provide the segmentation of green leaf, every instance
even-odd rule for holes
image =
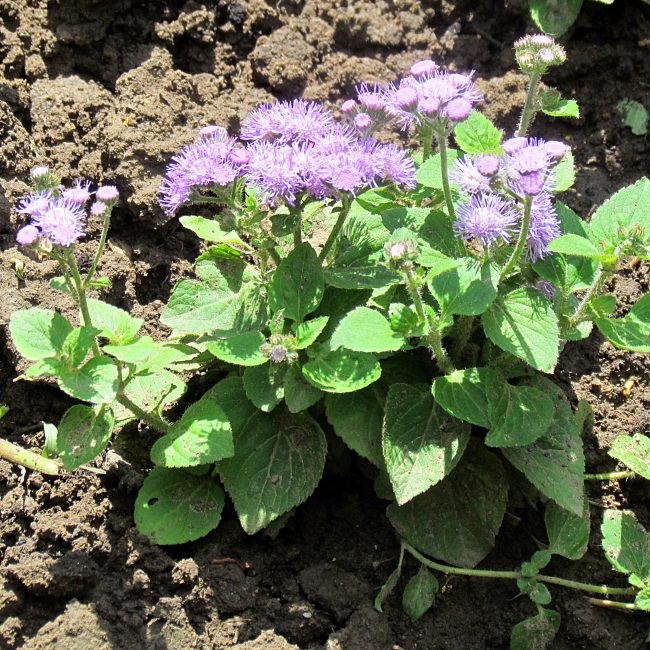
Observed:
[[[420,565],[418,573],[409,580],[404,590],[402,600],[402,606],[405,613],[414,621],[422,617],[431,607],[434,603],[435,597],[439,590],[438,580],[424,565]]]
[[[453,258],[447,256],[433,248],[424,248],[420,253],[417,259],[417,264],[428,269],[426,278],[428,282],[435,277],[453,269],[457,268],[463,264],[463,259]]]
[[[635,573],[645,581],[650,580],[650,535],[635,518],[633,513],[614,510],[605,510],[601,528],[602,536],[602,546],[606,557],[616,570],[623,573]]]
[[[202,399],[211,400],[220,406],[228,416],[234,440],[239,435],[257,418],[263,415],[247,398],[241,377],[232,375],[221,380],[206,393]]]
[[[114,428],[114,418],[112,410],[106,406],[92,408],[84,405],[75,405],[68,409],[63,416],[58,428],[56,442],[56,450],[67,470],[73,470],[96,458],[107,446]]]
[[[251,367],[246,368],[243,375],[243,383],[245,391],[247,397],[256,407],[265,412],[271,412],[282,400],[284,396],[284,375],[286,371],[286,365],[279,366],[273,363],[267,365]]]
[[[503,136],[503,132],[495,127],[491,121],[478,111],[473,110],[468,118],[455,126],[454,131],[454,137],[459,148],[463,151],[470,154],[498,154],[502,153],[501,142]]]
[[[506,475],[499,458],[477,442],[470,444],[457,468],[443,481],[403,506],[391,505],[388,509],[388,517],[399,534],[422,552],[455,565],[470,568],[476,566],[492,549],[506,509],[508,489]]]
[[[460,238],[455,234],[454,227],[454,220],[444,212],[439,210],[429,210],[423,224],[418,230],[418,234],[421,239],[432,248],[452,258],[466,256],[467,252],[464,244]],[[423,257],[426,257],[426,248],[423,252]]]
[[[483,327],[486,335],[495,345],[523,360],[536,369],[549,374],[553,371],[559,355],[559,332],[557,318],[550,303],[536,290],[529,288],[519,288],[497,298],[482,316]]]
[[[357,290],[366,289],[376,289],[383,288],[398,283],[400,279],[399,275],[384,266],[369,265],[367,266],[355,266],[329,269],[325,270],[324,275],[325,283],[336,288]]]
[[[231,335],[226,338],[209,340],[207,344],[207,348],[209,352],[219,359],[234,364],[244,366],[254,366],[261,365],[268,362],[268,357],[263,354],[260,347],[266,342],[265,336],[260,332],[244,332]]]
[[[302,321],[306,315],[314,311],[320,303],[323,296],[324,284],[324,276],[321,264],[316,253],[309,243],[303,243],[296,247],[278,266],[269,287],[269,297],[271,309],[275,312],[283,310],[286,317],[298,322]]]
[[[192,231],[200,238],[206,241],[241,245],[248,249],[252,249],[249,245],[242,241],[235,231],[227,232],[223,231],[217,222],[212,219],[208,219],[198,216],[182,216],[179,220],[184,227]]]
[[[443,189],[441,165],[441,158],[439,152],[424,161],[418,169],[416,175],[417,182],[422,186],[437,189]],[[448,147],[447,152],[448,169],[451,169],[456,159],[459,155],[458,151]]]
[[[575,21],[580,11],[583,0],[529,0],[529,7],[532,19],[539,28],[545,33],[558,37],[562,36]]]
[[[650,611],[650,587],[645,587],[636,595],[634,603],[640,610],[645,611]]]
[[[197,476],[177,470],[164,468],[154,468],[144,481],[136,499],[134,515],[136,525],[140,533],[149,538],[152,543],[160,545],[179,544],[196,540],[206,535],[217,526],[221,518],[225,497],[223,490],[211,476]]]
[[[186,390],[186,384],[169,370],[161,370],[151,373],[130,377],[124,390],[127,397],[137,405],[147,412],[159,412],[166,406],[180,399]],[[132,413],[120,405],[115,404],[115,412],[117,421],[121,423],[125,420],[129,420],[135,417]]]
[[[579,106],[576,100],[572,99],[563,99],[561,98],[552,105],[542,107],[542,112],[547,115],[555,117],[580,118],[580,113]]]
[[[381,367],[376,357],[372,354],[355,352],[342,348],[320,354],[303,366],[303,374],[310,383],[321,390],[334,393],[346,393],[360,390],[376,381],[381,375]]]
[[[195,348],[181,344],[166,344],[155,341],[149,336],[142,336],[129,343],[122,345],[105,345],[102,350],[117,359],[126,363],[135,365],[138,373],[149,373],[156,372],[192,357],[198,353]]]
[[[554,417],[554,404],[551,398],[540,390],[526,386],[512,386],[495,372],[487,372],[486,391],[488,399],[488,415],[491,426],[485,440],[485,444],[492,447],[517,447],[529,445],[546,433]]]
[[[382,437],[383,455],[398,505],[402,505],[441,481],[456,467],[464,452],[470,437],[470,427],[450,416],[437,405],[426,386],[396,383],[390,386],[386,400]]]
[[[287,408],[292,413],[297,413],[307,409],[319,401],[324,393],[312,385],[304,378],[300,369],[297,365],[293,365],[288,368],[284,378],[284,397]]]
[[[595,323],[600,331],[615,347],[642,353],[650,353],[650,294],[646,294],[639,300],[635,304],[625,317],[619,318],[595,317]]]
[[[197,280],[180,280],[174,288],[161,317],[161,322],[182,333],[196,334],[236,332],[262,329],[267,319],[265,297],[259,282],[259,272],[241,260],[223,260],[210,257],[197,262],[196,268]]]
[[[553,254],[535,262],[533,266],[534,270],[543,278],[559,287],[563,294],[567,294],[590,287],[595,277],[598,267],[598,262],[587,258],[570,255]],[[573,234],[583,237],[591,237],[588,224],[584,221],[562,202],[556,201],[555,206],[561,225],[562,232]]]
[[[123,345],[130,342],[134,339],[143,323],[142,319],[133,317],[125,311],[101,301],[94,299],[88,299],[88,306],[93,326],[101,330],[99,336],[106,338],[111,344],[118,345]]]
[[[66,338],[61,350],[61,354],[67,357],[67,362],[70,366],[77,367],[84,361],[92,345],[99,330],[93,327],[81,326],[73,330]]]
[[[244,430],[234,430],[235,455],[220,462],[219,467],[225,488],[231,497],[243,528],[249,535],[257,532],[282,515],[303,502],[311,495],[322,475],[327,448],[326,439],[319,425],[306,414],[292,414],[282,413],[276,417],[257,412],[248,422]]]
[[[24,374],[24,377],[31,378],[45,376],[51,377],[59,375],[63,368],[65,368],[65,363],[55,358],[46,358],[48,359],[43,359],[36,362],[31,365]]]
[[[579,516],[559,506],[553,501],[548,501],[545,510],[545,523],[549,541],[549,551],[554,554],[559,555],[571,560],[578,560],[585,554],[588,548],[590,529],[590,516],[588,500],[584,498],[583,511]]]
[[[575,181],[575,169],[573,155],[569,148],[564,156],[553,169],[553,173],[555,182],[552,192],[556,194],[563,192],[572,187]]]
[[[414,307],[399,303],[390,303],[388,311],[390,326],[393,331],[404,337],[426,336],[427,323],[421,321]]]
[[[483,313],[496,298],[499,279],[499,268],[495,263],[487,262],[482,264],[473,258],[465,258],[459,267],[430,279],[428,283],[429,289],[440,305],[443,314],[478,315]]]
[[[80,400],[95,403],[110,403],[115,399],[119,385],[118,368],[112,360],[106,357],[94,357],[78,369],[63,368],[58,377],[60,386],[67,394]]]
[[[333,350],[341,347],[358,352],[382,352],[399,350],[404,344],[403,336],[393,331],[388,320],[378,311],[365,307],[357,307],[341,320],[332,336],[330,345]]]
[[[624,435],[620,435],[614,440],[608,453],[612,457],[622,462],[632,471],[650,481],[650,438],[639,433],[630,436]]]
[[[483,368],[470,368],[462,370],[457,370],[448,375],[437,378],[433,384],[432,391],[436,401],[450,414],[459,419],[489,429],[490,423],[488,416],[488,404],[485,389],[487,378],[487,371]]]
[[[594,243],[602,241],[616,246],[625,236],[620,233],[628,231],[635,225],[641,227],[644,233],[643,242],[650,243],[650,180],[644,177],[632,185],[621,189],[601,205],[594,214],[589,223]]]
[[[596,248],[589,239],[575,234],[565,234],[549,242],[548,251],[595,259],[599,259],[603,257],[603,251]]]
[[[571,407],[561,391],[549,380],[539,377],[529,382],[534,387],[544,392],[554,400],[554,417],[547,432],[533,444],[527,446],[503,448],[502,453],[539,491],[562,507],[579,516],[583,514],[584,477],[584,456],[581,439]]]
[[[384,404],[386,397],[386,390],[380,383],[376,383],[366,389],[352,393],[340,395],[329,394],[326,399],[326,415],[335,432],[345,443],[348,447],[378,467],[384,467],[382,448],[382,429],[384,413]]]
[[[537,615],[520,622],[512,629],[510,644],[510,650],[546,650],[550,647],[559,629],[561,620],[560,614],[553,610],[544,609],[540,607]]]
[[[204,397],[187,408],[179,420],[173,424],[168,433],[156,441],[151,450],[151,460],[157,465],[170,468],[189,467],[212,463],[216,461],[233,455],[234,451],[231,427],[227,415],[221,407],[208,397]]]
[[[397,585],[401,574],[401,564],[391,573],[381,588],[375,599],[374,604],[375,609],[381,613],[383,613],[383,604],[386,598],[390,595]]]
[[[34,361],[56,356],[61,353],[66,338],[73,330],[72,325],[62,316],[53,310],[33,308],[14,312],[11,316],[9,324],[10,333],[14,344],[19,353],[24,357]]]
[[[624,99],[616,105],[617,110],[623,113],[625,119],[624,124],[629,127],[634,135],[642,136],[648,133],[649,114],[646,108],[641,103],[634,100]]]
[[[63,276],[57,276],[50,279],[49,284],[51,288],[56,290],[61,291],[69,295],[72,295],[68,286]]]
[[[296,338],[295,349],[299,350],[307,348],[313,344],[322,332],[327,324],[329,319],[327,316],[322,316],[295,325],[292,328]]]

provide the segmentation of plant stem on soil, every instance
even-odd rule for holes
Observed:
[[[50,475],[58,475],[60,467],[58,463],[36,453],[27,450],[0,438],[0,456],[11,462],[42,473]]]
[[[449,566],[429,560],[406,542],[401,541],[403,548],[424,565],[432,569],[448,574],[465,575],[469,576],[502,579],[510,579],[517,580],[524,577],[522,573],[515,571],[503,571],[471,569]],[[558,577],[539,574],[534,578],[538,581],[592,593],[607,595],[633,595],[638,592],[635,588],[620,588],[579,582]]]
[[[635,477],[635,473],[631,471],[619,471],[617,472],[586,474],[584,476],[584,480],[599,480],[603,481],[614,480],[622,480]]]

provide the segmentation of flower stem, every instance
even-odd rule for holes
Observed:
[[[581,299],[573,315],[570,319],[570,323],[573,327],[580,322],[589,302],[600,290],[607,276],[605,275],[604,268],[601,263],[592,284]]]
[[[153,413],[149,413],[145,411],[127,397],[124,393],[120,391],[116,399],[123,406],[133,413],[138,418],[146,423],[154,429],[161,432],[166,433],[170,430],[170,425],[157,415]]]
[[[627,611],[643,611],[633,603],[625,603],[588,597],[586,599],[590,604],[601,607],[608,608],[617,609]]]
[[[39,454],[26,450],[19,446],[2,439],[0,439],[0,457],[14,463],[39,472],[50,475],[58,475],[60,467],[58,463]]]
[[[524,577],[519,571],[503,571],[472,569],[468,569],[441,564],[428,559],[403,540],[402,547],[423,564],[428,567],[446,574],[462,575],[500,579],[511,579],[516,580]],[[534,577],[538,581],[592,593],[607,595],[634,595],[638,591],[633,588],[619,588],[580,582],[540,574]]]
[[[74,257],[74,253],[68,248],[65,254],[67,263],[69,267],[74,285],[76,290],[78,303],[82,316],[83,324],[88,327],[92,327],[92,323],[86,298],[84,284],[82,280]],[[101,354],[95,337],[93,337],[92,349],[94,357]]]
[[[518,261],[524,249],[528,235],[531,217],[532,205],[533,198],[530,196],[526,196],[524,202],[524,215],[521,229],[517,243],[513,252],[508,261],[502,270],[500,276],[500,280],[504,279],[516,264]]]
[[[430,158],[432,154],[433,129],[429,124],[420,130],[420,134],[422,143],[423,157],[423,162]]]
[[[425,324],[427,329],[426,340],[428,345],[433,353],[440,368],[447,374],[453,372],[455,368],[453,363],[442,345],[442,337],[435,323],[432,323],[430,318],[427,317],[419,291],[416,279],[410,268],[405,268],[403,271],[406,286],[410,296],[413,301],[416,312],[421,322]]]
[[[584,480],[598,480],[602,481],[613,480],[623,480],[634,477],[635,473],[631,471],[619,471],[617,472],[586,474],[584,476]]]
[[[438,143],[441,160],[441,174],[444,194],[449,216],[453,219],[455,219],[455,209],[453,203],[448,176],[448,161],[447,138],[446,132],[442,128],[436,131],[436,135]]]
[[[516,136],[521,137],[525,136],[529,127],[537,112],[535,105],[537,95],[537,91],[541,78],[541,74],[533,71],[530,75],[526,99],[516,134]]]
[[[338,218],[331,231],[318,257],[318,258],[321,263],[325,261],[341,230],[350,210],[351,204],[351,198],[344,194],[341,200],[341,205]]]
[[[97,250],[90,268],[83,283],[83,289],[87,288],[92,280],[95,274],[106,244],[109,227],[112,208],[107,206],[103,221],[102,230]]]

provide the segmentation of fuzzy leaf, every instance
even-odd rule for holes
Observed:
[[[135,376],[130,378],[125,388],[125,394],[132,401],[146,411],[153,412],[159,412],[166,406],[178,400],[185,393],[186,385],[181,379],[168,370],[161,370],[156,372]],[[120,423],[135,418],[132,413],[117,403],[114,405],[116,420]]]
[[[381,367],[376,357],[371,354],[351,351],[343,348],[323,353],[306,363],[303,367],[303,374],[310,383],[321,390],[333,393],[346,393],[360,390],[376,381],[381,375]]]
[[[550,242],[547,250],[568,255],[572,255],[594,259],[600,259],[603,255],[603,251],[596,248],[594,244],[587,238],[573,234],[565,234]]]
[[[435,597],[439,590],[438,580],[424,565],[420,565],[418,573],[409,580],[404,590],[402,600],[402,606],[405,613],[414,621],[420,619],[431,607],[434,603]]]
[[[261,332],[251,332],[253,331],[234,334],[225,338],[215,339],[208,341],[207,346],[209,352],[219,359],[234,364],[244,366],[255,366],[264,364],[268,362],[268,358],[261,352],[261,347],[267,340]]]
[[[639,433],[630,436],[624,435],[620,435],[614,440],[608,453],[612,457],[622,462],[632,471],[650,481],[650,438]]]
[[[119,385],[119,377],[117,367],[113,361],[106,357],[94,357],[78,369],[62,369],[58,377],[60,386],[67,394],[80,400],[95,403],[111,403],[115,398]]]
[[[550,105],[542,107],[542,112],[550,116],[555,117],[580,118],[580,113],[579,106],[576,100],[572,99],[564,99],[560,98],[554,105]]]
[[[331,339],[330,345],[333,350],[341,347],[358,352],[382,352],[399,350],[404,344],[404,337],[392,330],[388,320],[378,311],[365,307],[358,307],[352,311],[340,321]]]
[[[595,323],[600,331],[615,347],[642,353],[650,353],[650,294],[646,294],[634,304],[632,308],[624,318],[595,317]]]
[[[152,543],[160,545],[179,544],[198,539],[206,535],[219,524],[224,503],[224,492],[211,476],[197,476],[177,470],[164,468],[154,468],[144,481],[136,499],[134,515],[136,525],[140,533],[149,538]]]
[[[439,377],[434,381],[432,389],[435,399],[448,413],[459,419],[488,429],[490,425],[488,417],[488,404],[485,389],[487,378],[487,371],[483,368],[470,368],[462,370],[457,370],[448,375]]]
[[[52,310],[34,308],[15,312],[11,316],[9,326],[12,339],[19,353],[26,358],[34,361],[56,356],[60,354],[67,336],[73,331],[73,327],[63,316]]]
[[[616,570],[623,573],[635,573],[644,581],[650,580],[650,535],[636,519],[632,513],[614,510],[605,510],[601,528],[602,536],[602,546],[606,557]]]
[[[403,506],[391,505],[388,509],[388,517],[398,533],[422,552],[455,565],[470,568],[476,566],[492,549],[506,510],[508,487],[505,471],[497,456],[477,443],[470,444],[457,468],[444,480]]]
[[[324,466],[327,446],[324,434],[316,422],[306,414],[289,414],[285,412],[276,417],[257,412],[248,422],[244,430],[234,430],[235,455],[219,463],[220,472],[226,489],[233,501],[242,526],[249,535],[257,532],[282,515],[306,500],[311,494],[320,480]]]
[[[532,19],[535,23],[544,33],[559,37],[563,35],[575,21],[580,11],[583,0],[529,0],[529,7]]]
[[[573,154],[569,148],[567,152],[561,160],[557,163],[553,169],[555,183],[552,191],[555,195],[563,192],[572,187],[575,181],[575,170]],[[574,102],[576,110],[577,110],[577,103]]]
[[[194,232],[197,236],[205,241],[240,245],[250,249],[249,245],[242,241],[235,231],[227,232],[222,230],[217,221],[198,216],[191,216],[182,216],[179,220],[184,227]]]
[[[339,268],[327,269],[324,276],[326,284],[337,288],[344,289],[360,290],[365,289],[376,289],[383,288],[398,283],[400,279],[399,275],[383,266],[371,265],[366,266],[355,266]]]
[[[296,339],[295,349],[303,349],[307,348],[315,342],[327,325],[329,318],[326,316],[321,316],[298,324],[294,324],[293,329]]]
[[[136,336],[143,323],[142,319],[132,317],[128,312],[99,300],[93,299],[88,299],[88,306],[93,326],[101,330],[99,336],[106,338],[112,345],[123,345],[132,341]]]
[[[112,434],[114,425],[114,417],[110,408],[103,406],[93,408],[82,405],[74,405],[66,411],[58,427],[56,442],[56,450],[67,470],[73,470],[89,462],[99,455],[107,446]]]
[[[286,370],[286,366],[277,366],[273,363],[261,366],[247,367],[244,372],[242,379],[247,398],[258,408],[265,412],[270,412],[281,402],[284,396],[284,377]]]
[[[553,501],[548,501],[545,510],[545,523],[549,541],[549,552],[559,555],[572,560],[578,560],[587,552],[590,530],[590,518],[589,505],[585,497],[582,515],[579,516],[560,507]]]
[[[510,644],[510,650],[547,650],[551,645],[559,629],[561,620],[560,614],[553,610],[544,609],[540,607],[537,615],[520,622],[512,629]]]
[[[503,132],[495,127],[493,123],[486,117],[478,111],[473,110],[468,118],[455,126],[454,131],[454,137],[459,148],[466,153],[475,154],[498,154],[502,153],[501,142],[503,136]]]
[[[422,186],[437,189],[443,189],[441,165],[441,158],[438,152],[425,161],[418,169],[416,175],[417,182]],[[459,155],[458,151],[449,147],[447,150],[448,168],[452,170],[454,162]]]
[[[297,365],[292,365],[288,369],[284,378],[284,397],[287,408],[292,413],[297,413],[307,409],[319,401],[323,397],[323,392],[316,388],[305,379],[300,369]]]

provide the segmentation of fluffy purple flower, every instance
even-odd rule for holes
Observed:
[[[203,127],[199,130],[199,135],[203,137],[209,137],[216,136],[218,137],[223,136],[227,136],[227,132],[225,128],[217,125],[210,124]]]
[[[451,181],[457,183],[461,189],[470,194],[487,193],[491,192],[490,178],[486,176],[479,170],[477,157],[465,156],[464,158],[456,160],[453,168],[449,176]]]
[[[32,244],[37,241],[40,236],[40,231],[36,226],[32,225],[27,225],[18,230],[16,237],[17,243],[22,246],[27,246]]]
[[[463,97],[459,97],[451,100],[446,107],[446,114],[449,119],[454,122],[461,122],[468,118],[472,110],[472,103]]]
[[[230,157],[234,149],[235,140],[227,135],[226,131],[219,131],[212,136],[203,138],[198,142],[185,146],[178,155],[174,156],[166,171],[166,175],[159,189],[161,196],[160,204],[168,214],[173,214],[189,199],[192,189],[196,187],[227,186],[231,184],[240,173],[238,167],[232,161]],[[101,187],[97,192],[97,199],[101,199]]]
[[[503,142],[502,147],[504,151],[507,155],[511,155],[518,151],[527,145],[528,139],[524,137],[513,137]]]
[[[378,145],[373,154],[375,159],[379,176],[385,180],[406,188],[413,189],[416,187],[416,168],[414,162],[406,153],[403,149],[393,145]]]
[[[100,201],[107,202],[111,202],[116,201],[119,197],[119,191],[115,186],[111,185],[105,185],[99,187],[96,192],[96,199]]]
[[[26,214],[33,218],[38,218],[47,212],[53,199],[53,195],[51,191],[44,191],[32,193],[20,201],[18,207],[18,212],[22,214]]]
[[[103,216],[106,212],[108,208],[107,207],[106,203],[99,201],[95,201],[90,208],[90,214],[94,216]]]
[[[250,141],[276,141],[282,143],[294,143],[312,142],[331,129],[334,122],[332,114],[316,102],[309,102],[302,100],[294,100],[290,102],[285,101],[270,105],[262,105],[249,114],[242,123],[241,130],[241,138]]]
[[[500,165],[499,157],[495,155],[481,154],[476,159],[475,163],[478,171],[485,176],[491,176],[497,173]]]
[[[552,301],[555,296],[555,288],[552,283],[545,280],[539,280],[534,286],[534,288],[544,295],[547,299]]]
[[[38,227],[43,234],[54,244],[62,246],[70,246],[85,234],[83,228],[86,216],[84,210],[77,204],[67,199],[60,197],[51,201],[48,209],[44,214],[34,218],[32,225]]]
[[[49,167],[45,165],[35,167],[31,171],[31,177],[35,180],[47,175],[49,172]]]
[[[558,160],[562,159],[565,155],[567,151],[568,147],[563,143],[559,141],[548,141],[543,145],[548,155],[554,160]]]
[[[427,74],[434,73],[439,67],[434,61],[430,60],[422,60],[417,62],[411,66],[410,72],[413,77],[419,77],[423,76]]]
[[[548,246],[550,242],[561,235],[561,231],[559,222],[551,197],[548,193],[544,192],[535,196],[532,200],[530,225],[526,242],[526,246],[529,258],[533,261],[543,258],[548,254]]]
[[[504,161],[504,169],[511,188],[519,194],[535,196],[542,192],[552,190],[554,183],[554,178],[551,167],[558,161],[551,156],[544,140],[529,138],[514,138],[504,143],[504,149],[507,154]]]
[[[504,200],[493,194],[487,195],[481,194],[472,197],[457,209],[457,219],[454,225],[455,232],[466,241],[477,237],[485,248],[489,248],[500,240],[505,243],[509,242],[512,234],[516,229],[518,221],[518,212],[512,202]]]
[[[349,100],[344,101],[340,108],[342,113],[347,114],[351,113],[356,109],[357,105],[356,101],[352,99],[347,99]]]
[[[84,205],[91,197],[90,186],[90,181],[83,181],[78,178],[73,187],[64,189],[61,193],[62,197],[80,206]]]
[[[358,113],[354,119],[354,124],[357,129],[362,132],[368,130],[372,125],[372,119],[370,115],[366,113]]]

